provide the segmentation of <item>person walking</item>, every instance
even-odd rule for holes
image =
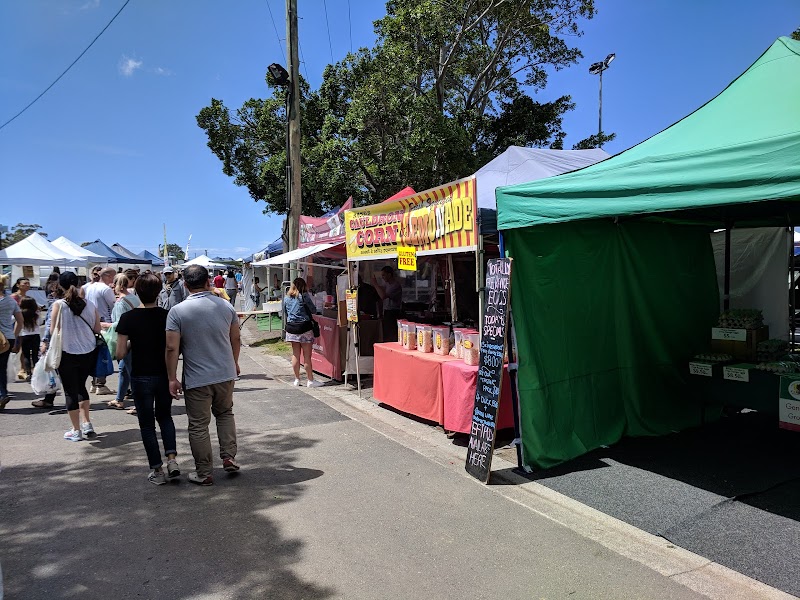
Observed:
[[[233,406],[234,381],[239,375],[240,338],[238,316],[230,304],[211,293],[208,269],[199,265],[191,265],[184,270],[184,282],[190,294],[186,300],[169,311],[166,326],[166,362],[170,393],[175,399],[183,389],[188,420],[188,433],[196,471],[189,474],[189,480],[193,483],[205,486],[213,485],[213,453],[208,429],[212,413],[215,418],[220,450],[219,454],[226,472],[236,472],[241,468],[235,459],[237,452],[237,440]],[[183,356],[182,384],[177,377],[177,367],[179,354]]]
[[[98,281],[90,283],[86,289],[84,295],[85,299],[93,305],[98,313],[100,318],[102,328],[106,329],[110,327],[112,323],[112,312],[116,299],[113,289],[113,284],[116,273],[115,268],[106,266],[99,271],[99,276]],[[99,395],[111,395],[115,392],[107,387],[105,377],[93,377],[90,392]]]
[[[132,365],[131,378],[134,399],[142,440],[151,470],[147,477],[151,484],[162,485],[181,474],[176,459],[176,432],[171,413],[172,397],[170,393],[165,359],[166,345],[166,326],[168,311],[157,306],[157,300],[162,287],[159,277],[152,273],[146,272],[136,279],[135,289],[141,304],[137,310],[130,310],[121,315],[116,327],[117,339],[116,356],[118,360],[127,360],[129,353],[135,350],[137,358]],[[161,432],[164,454],[167,459],[167,469],[165,474],[159,448],[155,425],[157,421]]]
[[[40,353],[43,357],[48,350],[50,339],[50,327],[52,312],[52,307],[57,300],[63,298],[64,292],[59,283],[59,279],[60,273],[53,272],[50,276],[46,287],[47,295],[47,309],[43,335],[40,349]],[[53,409],[56,393],[45,394],[44,399],[36,400],[31,403],[33,407],[44,409]],[[83,294],[83,289],[80,293]]]
[[[314,380],[312,365],[312,346],[314,339],[312,320],[312,316],[316,311],[313,300],[307,290],[307,284],[303,278],[295,278],[284,300],[284,308],[286,315],[286,341],[291,342],[292,348],[292,366],[295,377],[293,385],[300,386],[300,364],[302,353],[307,379],[307,387],[320,387],[324,383]]]
[[[38,361],[39,355],[39,350],[41,341],[39,323],[39,306],[35,299],[30,297],[24,297],[19,304],[23,319],[23,327],[20,333],[21,339],[21,363],[25,374],[24,381],[30,381],[33,369]]]
[[[112,323],[117,325],[122,315],[140,305],[140,299],[134,294],[130,293],[130,282],[127,275],[120,273],[114,277],[114,291],[117,299],[112,310]],[[118,361],[119,375],[116,398],[106,403],[109,407],[121,410],[125,408],[125,398],[131,386],[131,364],[134,357],[129,352],[126,357]]]
[[[234,270],[229,268],[227,272],[227,276],[225,279],[225,290],[228,295],[230,299],[230,304],[235,307],[235,301],[237,296],[238,290],[238,282],[234,274]]]
[[[11,399],[7,387],[7,369],[8,361],[12,352],[20,352],[20,335],[23,325],[23,319],[21,311],[17,303],[11,296],[6,294],[9,276],[3,274],[0,278],[0,335],[0,383],[0,410],[3,410]],[[7,341],[3,345],[3,339]]]
[[[50,331],[52,337],[60,320],[62,344],[62,354],[58,370],[65,396],[67,410],[72,428],[64,433],[64,440],[76,442],[81,441],[85,438],[96,438],[96,433],[90,419],[90,404],[89,393],[86,388],[86,382],[95,368],[97,357],[96,344],[96,336],[101,330],[100,314],[91,302],[80,297],[79,283],[76,274],[69,272],[60,274],[59,282],[64,291],[64,298],[55,302],[52,308]]]
[[[92,268],[89,279],[86,283],[81,286],[81,291],[82,297],[86,298],[86,293],[90,285],[100,281],[100,273],[104,267],[98,265]],[[56,281],[58,281],[58,277],[61,273],[56,273]],[[51,276],[53,275],[51,272]]]
[[[188,295],[186,288],[181,279],[179,279],[174,268],[169,265],[163,269],[164,282],[163,287],[159,294],[158,301],[158,306],[168,311],[173,307],[183,301]]]
[[[223,276],[223,271],[218,271],[216,276],[213,279],[213,287],[217,289],[224,289],[225,285],[225,279]]]

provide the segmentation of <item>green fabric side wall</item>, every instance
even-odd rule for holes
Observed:
[[[700,418],[700,409],[688,387],[687,358],[708,348],[709,330],[717,321],[719,301],[713,253],[708,233],[703,228],[639,222],[615,225],[609,221],[591,221],[529,228],[504,232],[508,254],[515,259],[512,271],[512,306],[519,351],[518,383],[525,464],[544,469],[604,445],[613,444],[624,435],[658,435],[696,425]]]

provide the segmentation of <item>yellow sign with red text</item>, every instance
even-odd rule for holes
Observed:
[[[417,267],[416,258],[416,249],[413,247],[398,247],[398,269],[402,270],[415,271]]]
[[[399,256],[399,248],[410,247],[420,255],[476,250],[478,233],[476,219],[476,181],[473,177],[454,182],[394,201],[346,211],[345,216],[346,246],[348,260],[367,260]]]

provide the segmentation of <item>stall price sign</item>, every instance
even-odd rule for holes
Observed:
[[[491,464],[495,441],[497,415],[501,394],[510,293],[512,258],[489,259],[486,270],[486,283],[487,303],[482,325],[476,392],[465,468],[469,474],[485,483],[489,481]]]
[[[744,382],[749,382],[749,374],[751,366],[753,365],[740,364],[736,365],[732,365],[723,367],[723,378],[726,380]]]
[[[347,318],[349,322],[358,323],[358,304],[357,289],[347,289],[345,293],[346,302]]]
[[[712,340],[747,341],[747,329],[731,328],[712,328]]]
[[[693,361],[689,363],[689,371],[691,375],[695,375],[711,377],[713,373],[712,372],[712,364],[710,363]]]
[[[398,247],[397,251],[398,253],[398,268],[401,270],[416,271],[417,267],[416,258],[416,249],[413,247]]]
[[[779,402],[779,428],[800,431],[800,378],[797,376],[781,376]]]

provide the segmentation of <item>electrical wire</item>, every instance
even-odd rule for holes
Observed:
[[[0,124],[0,131],[20,116],[32,106],[52,88],[86,53],[115,20],[126,6],[129,4],[130,0],[126,0],[122,6],[106,25],[80,54],[50,85],[27,105],[15,115],[1,125]]]
[[[275,32],[279,47],[281,50],[284,61],[286,64],[286,54],[279,34],[269,2],[269,0],[265,0],[273,26]]]
[[[305,71],[306,80],[309,81],[309,78],[307,68],[302,49],[302,47],[299,43],[298,39],[298,44],[302,66]]]
[[[325,13],[326,27],[328,36],[330,53],[331,60],[331,64],[335,63],[334,62],[331,37],[329,24],[328,17],[327,4],[326,0],[323,0],[324,11]]]
[[[350,50],[351,54],[353,52],[352,33],[351,9],[350,1],[351,0],[348,0],[348,16],[349,32],[350,46]]]

